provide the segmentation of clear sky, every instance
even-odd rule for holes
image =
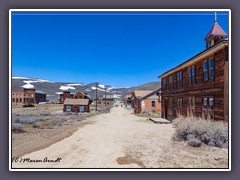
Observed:
[[[124,12],[101,12],[95,13],[85,12],[13,12],[12,17],[12,75],[45,79],[57,82],[75,82],[84,83],[99,82],[115,86],[126,86],[128,87],[155,81],[160,81],[158,76],[192,57],[205,49],[205,43],[204,38],[214,23],[214,12],[152,12],[136,13]],[[217,21],[227,34],[228,32],[228,12],[218,12]]]

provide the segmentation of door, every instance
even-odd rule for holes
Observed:
[[[169,99],[165,98],[165,112],[164,110],[165,117],[163,118],[168,119],[168,100]]]

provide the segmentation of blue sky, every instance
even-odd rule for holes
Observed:
[[[100,12],[96,13],[82,12],[13,12],[12,17],[12,75],[45,79],[52,81],[88,83],[97,81],[105,84],[109,84],[115,86],[137,86],[137,85],[160,80],[157,76],[180,64],[205,49],[205,43],[204,38],[214,23],[214,12],[146,12],[142,13],[118,12]],[[228,33],[228,12],[219,12],[217,17],[219,25]]]

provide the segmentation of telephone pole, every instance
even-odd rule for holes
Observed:
[[[97,107],[98,99],[98,83],[96,83],[96,98],[95,111],[97,111]]]
[[[106,106],[106,101],[107,95],[106,86],[105,88],[105,108]]]

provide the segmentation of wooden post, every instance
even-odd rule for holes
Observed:
[[[95,111],[97,111],[97,107],[98,99],[98,83],[96,83],[96,98]]]
[[[106,100],[107,96],[106,87],[105,88],[105,108],[106,106]]]

